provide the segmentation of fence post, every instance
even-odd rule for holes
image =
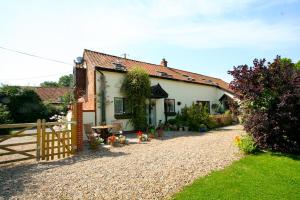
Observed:
[[[37,141],[36,145],[37,143],[36,150],[36,160],[39,161],[40,161],[40,147],[41,131],[41,121],[39,118],[37,121]]]
[[[73,123],[71,125],[71,137],[72,151],[73,155],[77,150],[77,119],[76,120],[77,112],[77,106],[75,102],[72,107],[72,117],[71,121],[74,122],[76,122],[75,124]]]

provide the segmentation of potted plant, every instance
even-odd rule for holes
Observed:
[[[116,142],[117,139],[115,135],[113,135],[109,137],[108,137],[107,141],[108,139],[108,144],[112,146],[114,146]]]
[[[149,129],[149,138],[151,138],[151,139],[155,138],[155,127],[151,126]]]
[[[119,135],[117,139],[118,143],[121,144],[126,144],[126,137],[123,135]]]
[[[183,129],[184,131],[188,131],[189,129],[188,122],[183,122]]]
[[[100,147],[98,146],[101,145],[104,141],[102,138],[98,137],[90,137],[90,141],[89,146],[90,144],[90,149],[95,150],[96,150]]]
[[[199,129],[200,132],[206,132],[207,130],[207,128],[205,124],[200,124]]]

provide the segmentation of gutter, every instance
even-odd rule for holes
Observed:
[[[106,124],[106,104],[105,106],[106,98],[106,86],[105,77],[103,73],[103,72],[96,68],[95,67],[95,71],[100,73],[100,100],[101,118],[101,125],[104,124]],[[97,106],[96,108],[97,102],[95,102],[95,119],[97,116]],[[95,84],[96,82],[96,78],[97,73],[96,72],[94,79],[95,77]],[[96,83],[95,86],[95,91],[97,91],[96,87]],[[97,101],[97,98],[96,99]]]

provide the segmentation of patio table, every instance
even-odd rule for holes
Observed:
[[[109,131],[109,129],[113,128],[113,125],[100,125],[91,127],[93,129],[98,133],[99,133],[101,138],[104,139],[104,142],[107,143],[107,138],[112,135]]]

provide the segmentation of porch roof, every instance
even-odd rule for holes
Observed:
[[[159,83],[157,85],[151,86],[151,94],[150,98],[156,99],[163,98],[168,98],[168,93],[161,87]]]

